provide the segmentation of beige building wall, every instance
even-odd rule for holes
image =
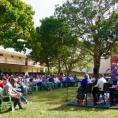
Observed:
[[[0,49],[0,71],[5,72],[21,72],[23,73],[30,72],[34,73],[43,71],[44,73],[46,69],[46,67],[44,66],[40,66],[40,64],[38,63],[34,63],[34,61],[30,58],[25,55],[20,53],[7,51],[2,49]]]

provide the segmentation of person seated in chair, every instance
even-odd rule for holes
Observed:
[[[14,106],[15,108],[17,104],[19,107],[19,109],[23,109],[22,105],[21,104],[20,99],[22,95],[21,93],[16,91],[12,86],[8,79],[4,78],[3,80],[5,84],[4,89],[4,95],[8,95],[11,96],[13,103],[14,101]],[[11,109],[12,108],[8,109],[11,110]]]
[[[84,94],[86,87],[90,82],[91,84],[90,78],[89,80],[89,76],[90,75],[86,74],[85,73],[84,78],[81,82],[81,84],[77,91],[77,101],[81,103],[82,104],[83,104]]]
[[[97,105],[97,103],[99,100],[99,94],[98,93],[103,91],[104,85],[104,83],[108,82],[105,80],[107,79],[105,79],[103,74],[101,74],[100,73],[99,78],[96,85],[94,86],[92,92],[94,105]]]
[[[117,85],[118,79],[117,78],[117,74],[115,75],[113,75],[111,79],[112,80],[112,84],[115,85]]]
[[[117,81],[114,81],[117,82],[117,83],[114,84],[113,82],[112,88],[111,86],[110,90],[110,104],[111,106],[116,104],[118,102],[118,73],[117,75],[116,73],[115,77]],[[117,102],[115,102],[116,100]]]

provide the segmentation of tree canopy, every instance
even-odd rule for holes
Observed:
[[[111,51],[113,47],[117,46],[118,42],[118,18],[118,11],[116,7],[118,6],[116,3],[118,3],[118,1],[116,0],[78,0],[80,1],[74,0],[70,0],[72,1],[68,1],[61,6],[59,6],[56,8],[55,17],[56,17],[63,20],[69,24],[72,29],[81,40],[83,43],[81,49],[86,50],[89,54],[93,56],[94,62],[94,74],[98,74],[99,72],[100,63],[100,59],[102,56],[105,57],[109,55],[110,55],[110,51]]]
[[[22,40],[20,39],[26,40],[30,38],[31,38],[31,34],[34,29],[33,17],[34,13],[31,6],[27,4],[20,0],[0,0],[0,45],[3,45],[5,47],[12,47],[16,49],[17,50],[22,50],[23,48],[23,42],[19,40]]]
[[[57,60],[59,60],[61,58],[63,51],[61,50],[65,49],[62,47],[66,46],[70,47],[74,47],[75,44],[76,46],[76,41],[77,41],[75,36],[72,33],[69,26],[61,20],[56,19],[52,17],[48,17],[50,18],[46,18],[41,21],[41,25],[39,28],[38,26],[36,32],[36,36],[35,43],[36,41],[36,46],[33,46],[35,47],[31,49],[33,50],[31,54],[32,54],[32,55],[35,59],[36,60],[46,64],[49,68],[50,64],[55,64]]]

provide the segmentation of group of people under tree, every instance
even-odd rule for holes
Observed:
[[[18,74],[14,75],[12,74],[10,75],[6,74],[2,74],[0,77],[0,95],[7,95],[11,96],[13,103],[14,101],[14,106],[15,108],[17,104],[21,110],[22,108],[22,102],[27,103],[28,103],[26,97],[31,88],[30,87],[35,84],[36,85],[39,87],[41,87],[46,90],[49,90],[59,88],[71,87],[75,86],[76,87],[78,86],[78,82],[80,82],[80,87],[78,88],[77,95],[78,102],[80,102],[80,99],[83,103],[85,96],[85,94],[84,93],[86,89],[88,84],[92,83],[93,85],[92,92],[91,92],[93,96],[93,101],[94,105],[95,105],[99,104],[99,100],[100,96],[98,93],[104,90],[104,83],[106,83],[108,82],[105,78],[103,74],[99,74],[99,78],[94,78],[96,77],[90,78],[89,75],[86,73],[84,73],[84,77],[82,80],[78,79],[76,75],[68,75],[70,76],[62,75],[52,75],[36,74],[32,75]],[[118,100],[118,75],[116,72],[111,78],[109,82],[113,83],[111,84],[113,85],[109,88],[110,94],[109,100],[111,105],[115,104],[114,103],[114,98],[117,98]],[[8,109],[11,110],[11,109],[12,108]]]
[[[104,95],[104,86],[105,83],[109,83],[109,101],[111,106],[116,104],[118,101],[118,73],[116,73],[109,78],[111,80],[107,80],[104,75],[105,74],[99,74],[99,77],[97,78],[93,77],[95,78],[90,79],[88,74],[85,73],[84,75],[84,79],[81,81],[80,86],[78,89],[77,94],[77,98],[78,102],[82,103],[80,104],[85,104],[83,103],[85,98],[85,92],[87,87],[91,82],[92,84],[92,88],[91,92],[93,97],[93,105],[95,106],[99,104],[100,102],[100,93],[102,93],[102,91]]]

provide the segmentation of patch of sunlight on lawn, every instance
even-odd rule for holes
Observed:
[[[89,108],[75,107],[67,106],[65,100],[67,99],[66,92],[66,88],[64,89],[60,89],[49,91],[40,91],[36,93],[34,93],[28,97],[30,104],[28,105],[24,105],[24,109],[22,110],[17,109],[14,113],[10,112],[0,114],[0,118],[107,118],[118,118],[118,112],[117,110],[99,109]],[[75,98],[76,94],[76,92],[77,88],[73,87],[71,88],[69,88],[69,95],[68,99],[70,100]]]

